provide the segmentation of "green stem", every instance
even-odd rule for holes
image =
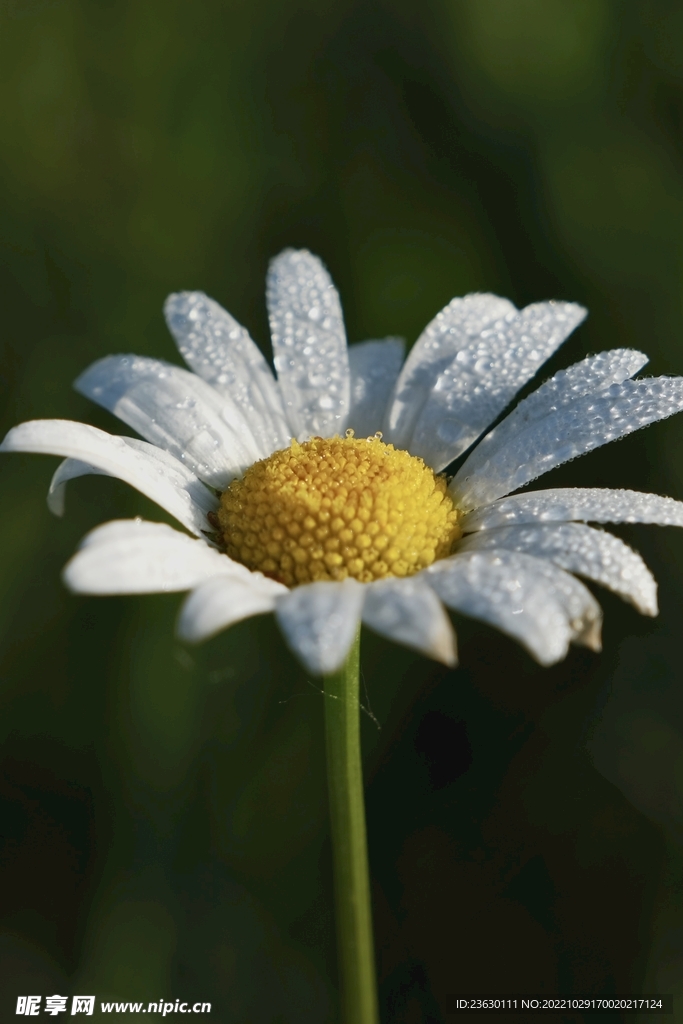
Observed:
[[[360,631],[343,667],[336,673],[325,678],[325,717],[328,785],[335,886],[338,952],[342,1001],[342,1021],[346,1024],[378,1024],[379,1019],[376,986],[360,742],[359,667]]]

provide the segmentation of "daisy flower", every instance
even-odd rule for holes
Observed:
[[[8,432],[1,449],[64,456],[47,494],[50,510],[62,515],[67,480],[93,472],[121,478],[157,503],[189,532],[142,520],[108,522],[88,534],[63,573],[72,591],[98,595],[190,591],[177,622],[180,637],[197,642],[250,615],[274,612],[289,646],[311,673],[331,674],[343,664],[361,621],[380,634],[452,666],[456,660],[455,634],[444,607],[486,621],[520,642],[544,666],[564,658],[571,642],[600,648],[601,609],[578,575],[610,589],[648,616],[657,613],[656,583],[640,556],[618,538],[587,523],[636,522],[683,526],[683,502],[628,490],[567,488],[511,493],[570,459],[683,409],[683,377],[634,378],[648,360],[638,350],[618,349],[590,356],[547,380],[494,426],[516,395],[584,318],[585,310],[575,303],[547,301],[518,310],[507,300],[487,293],[455,298],[427,326],[404,362],[402,340],[391,338],[347,346],[339,295],[321,261],[307,251],[285,250],[269,266],[267,298],[277,379],[245,328],[203,292],[173,293],[165,304],[166,321],[189,369],[140,355],[114,355],[97,361],[75,381],[76,389],[108,410],[144,438],[112,435],[84,423],[44,419],[21,424]],[[452,480],[447,467],[469,451]]]

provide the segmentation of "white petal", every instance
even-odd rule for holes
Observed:
[[[220,490],[253,462],[264,457],[242,415],[231,400],[218,394],[211,386],[194,374],[162,361],[131,355],[105,357],[93,364],[75,382],[76,389],[111,412],[136,430],[149,441],[180,459],[199,477]]]
[[[271,262],[267,282],[267,298],[275,365],[288,419],[292,433],[299,438],[314,435],[328,437],[341,432],[346,423],[349,407],[349,372],[346,339],[339,296],[323,263],[306,250],[287,249]]]
[[[264,356],[243,327],[216,302],[201,292],[182,292],[169,295],[164,306],[166,321],[182,355],[192,370],[224,395],[228,395],[240,409],[265,456],[290,444],[290,434],[278,386]]]
[[[458,547],[458,551],[504,548],[548,559],[565,570],[584,576],[608,588],[636,607],[642,614],[657,615],[657,583],[640,556],[620,539],[607,532],[578,523],[557,523],[501,527],[495,529],[481,530],[465,537]]]
[[[448,368],[441,373],[422,411],[409,444],[410,452],[420,456],[438,472],[464,452],[497,417],[575,327],[585,318],[586,310],[572,303],[545,302],[526,307],[500,331],[488,331],[462,348]]]
[[[517,315],[516,307],[508,300],[491,294],[471,294],[461,298],[454,298],[427,326],[412,347],[395,387],[393,402],[389,408],[384,427],[385,440],[406,449],[420,414],[440,375],[452,362],[458,351],[496,325],[502,326],[506,319]]]
[[[188,468],[165,452],[139,440],[111,435],[90,425],[64,420],[38,420],[24,423],[10,430],[0,446],[0,451],[19,451],[66,456],[68,461],[58,468],[53,478],[48,497],[49,508],[57,514],[62,514],[64,505],[64,489],[67,480],[90,472],[106,474],[120,479],[134,487],[162,507],[193,533],[199,535],[210,528],[205,515],[217,507],[218,501]]]
[[[310,672],[317,675],[330,674],[340,668],[344,661],[355,636],[360,619],[365,587],[354,580],[348,579],[341,582],[318,582],[299,586],[277,601],[276,614],[280,626],[290,648]]]
[[[647,363],[647,356],[635,350],[617,349],[591,356],[559,372],[539,386],[532,394],[518,404],[516,408],[481,441],[476,450],[476,459],[480,465],[506,444],[518,433],[584,395],[593,394],[606,390],[614,384],[619,384],[631,377]]]
[[[493,625],[522,643],[541,664],[550,665],[564,658],[571,640],[599,649],[600,608],[590,592],[574,577],[546,561],[528,555],[499,550],[468,552],[434,563],[422,576],[449,607]]]
[[[501,526],[538,522],[564,522],[573,520],[603,523],[647,523],[660,525],[683,526],[683,502],[655,494],[622,489],[590,488],[554,488],[506,497],[467,514],[460,523],[464,533]]]
[[[416,576],[407,579],[389,578],[375,582],[367,587],[361,620],[378,633],[406,646],[414,648],[432,658],[450,666],[457,664],[455,635],[449,619],[435,593],[421,578]]]
[[[374,340],[352,345],[349,349],[349,359],[351,386],[350,408],[348,424],[359,438],[373,435],[382,428],[390,395],[400,372],[404,351],[404,341],[398,338],[388,338],[383,340]]]
[[[47,503],[49,510],[56,516],[61,517],[65,514],[66,500],[66,485],[69,480],[88,475],[99,475],[110,476],[112,475],[95,466],[72,458],[66,458],[60,464],[53,474],[47,496]]]
[[[534,304],[519,312],[508,300],[491,295],[472,295],[453,300],[427,327],[410,353],[396,387],[396,396],[388,418],[388,440],[423,457],[431,466],[442,468],[464,451],[500,413],[515,395],[585,316],[585,310],[572,303],[549,302]]]
[[[198,642],[212,636],[236,622],[252,616],[274,611],[276,599],[280,594],[286,592],[287,588],[254,572],[251,579],[234,576],[216,576],[200,584],[188,597],[182,607],[179,617],[177,631],[180,637],[190,642]]]
[[[532,394],[519,403],[515,409],[482,441],[489,451],[496,450],[508,437],[580,397],[605,390],[614,384],[620,384],[631,377],[646,365],[648,359],[646,355],[636,350],[616,349],[589,356],[567,368],[560,371],[540,385]]]
[[[556,466],[658,420],[663,419],[683,409],[683,378],[660,377],[614,384],[603,392],[581,396],[567,405],[559,407],[540,420],[523,427],[488,457],[483,443],[474,450],[450,484],[449,491],[458,507],[467,511],[488,503],[520,487]]]
[[[142,520],[112,521],[97,528],[84,538],[80,548],[66,566],[63,573],[65,584],[75,592],[101,595],[147,593],[180,591],[193,588],[212,576],[223,574],[249,578],[249,571],[201,541],[190,538],[163,524],[146,522]]]

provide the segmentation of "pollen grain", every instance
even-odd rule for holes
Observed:
[[[218,520],[228,556],[291,587],[318,580],[343,580],[349,576],[366,583],[388,576],[408,577],[450,553],[454,541],[459,537],[458,512],[448,494],[445,477],[437,475],[419,458],[374,438],[356,439],[348,433],[346,437],[314,438],[279,451],[251,466],[241,479],[233,481],[221,497]]]

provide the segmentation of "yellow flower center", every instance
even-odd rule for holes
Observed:
[[[460,535],[458,513],[447,491],[445,477],[436,475],[421,459],[383,443],[379,437],[357,440],[349,430],[347,436],[296,442],[252,466],[222,494],[218,518],[228,556],[291,587],[316,580],[342,580],[348,576],[367,583],[387,576],[410,576],[449,553],[453,543]]]

